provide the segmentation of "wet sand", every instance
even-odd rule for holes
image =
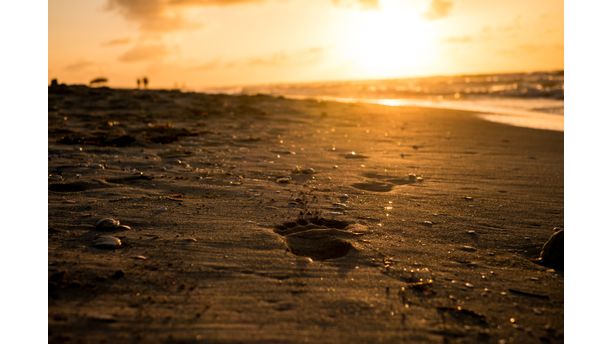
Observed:
[[[54,342],[169,342],[173,343],[376,342],[563,342],[563,273],[532,262],[555,227],[563,227],[563,133],[514,127],[488,122],[469,112],[281,99],[267,96],[231,96],[173,92],[60,87],[49,89],[49,341]],[[123,244],[117,249],[94,248],[98,236],[116,236]],[[96,229],[96,221],[110,216],[130,230]]]

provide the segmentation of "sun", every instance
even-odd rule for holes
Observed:
[[[363,77],[390,77],[420,74],[422,69],[435,58],[435,35],[434,28],[414,11],[408,11],[404,8],[382,8],[378,10],[356,12],[348,20],[342,46],[342,54]]]

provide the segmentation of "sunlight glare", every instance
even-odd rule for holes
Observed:
[[[416,11],[403,7],[384,7],[377,10],[356,12],[351,17],[346,25],[347,29],[343,49],[345,56],[361,73],[368,77],[389,77],[405,75],[418,74],[420,69],[424,67],[435,58],[435,34],[433,26],[422,18]]]

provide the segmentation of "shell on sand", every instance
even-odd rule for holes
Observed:
[[[540,254],[540,261],[543,265],[557,269],[563,269],[564,265],[564,238],[563,229],[559,229],[555,228],[556,231],[552,234],[548,241],[544,245]]]
[[[93,243],[94,247],[104,249],[116,249],[121,247],[122,243],[120,239],[116,237],[112,236],[99,236],[99,237],[95,239]]]
[[[120,225],[120,221],[117,220],[112,218],[103,218],[96,222],[96,228],[101,229],[110,229],[118,227]]]
[[[459,248],[459,249],[466,252],[475,252],[478,250],[475,247],[467,245],[464,245]]]
[[[340,209],[348,209],[348,205],[344,203],[342,203],[336,202],[338,203],[334,203],[333,202],[332,207]]]
[[[313,168],[302,168],[298,166],[296,166],[292,173],[297,174],[315,174],[316,172],[317,171]]]
[[[95,228],[99,230],[129,230],[132,228],[128,226],[120,224],[120,221],[112,218],[103,218],[96,222]]]

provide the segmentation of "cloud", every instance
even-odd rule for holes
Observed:
[[[227,6],[251,3],[258,3],[264,0],[108,0],[107,5],[107,10],[113,11],[117,12],[127,19],[138,23],[141,30],[154,32],[180,30],[200,27],[201,24],[187,21],[182,14],[182,10],[187,7],[220,6]]]
[[[564,49],[564,44],[562,43],[536,44],[530,43],[526,43],[516,46],[504,49],[501,49],[497,51],[500,54],[515,57],[513,56],[522,55],[528,53],[532,56],[539,54],[551,53],[562,56]]]
[[[185,8],[194,7],[228,6],[263,3],[269,1],[282,1],[280,0],[107,0],[106,10],[117,12],[127,20],[138,23],[140,30],[150,32],[162,32],[197,28],[202,26],[202,23],[197,23],[191,22],[184,18],[183,11]],[[347,6],[358,5],[364,9],[373,9],[377,8],[379,4],[379,0],[331,0],[332,3],[338,6]]]
[[[379,1],[377,0],[332,0],[332,3],[337,6],[347,6],[358,5],[363,9],[375,9],[379,7]]]
[[[119,61],[124,62],[137,62],[147,60],[157,60],[162,58],[169,54],[169,51],[165,45],[161,44],[141,44],[133,47],[120,56],[119,57]]]
[[[105,42],[102,43],[103,46],[116,46],[129,44],[131,40],[130,38],[117,38],[119,39],[115,39]]]
[[[465,35],[467,36],[451,36],[443,38],[442,41],[444,43],[453,44],[457,44],[468,43],[473,41],[473,36],[469,36]]]
[[[323,55],[326,49],[319,47],[315,47],[307,49],[290,52],[280,52],[268,55],[236,60],[226,61],[224,62],[217,59],[196,66],[195,69],[202,70],[208,70],[243,67],[265,67],[292,64],[308,64],[314,62]]]
[[[435,20],[443,18],[449,15],[451,9],[453,5],[451,1],[447,0],[432,0],[428,9],[424,14],[424,17],[429,20]]]
[[[534,44],[526,43],[526,44],[519,45],[518,50],[525,51],[541,51],[546,50],[559,51],[563,51],[564,49],[564,44],[562,43],[537,44]]]
[[[276,65],[288,63],[304,63],[311,62],[322,53],[323,53],[324,49],[322,48],[311,48],[306,50],[296,51],[291,53],[283,52],[278,53],[263,57],[259,57],[247,59],[245,64],[251,66],[263,66]]]
[[[516,15],[518,16],[515,16],[512,22],[508,23],[505,25],[499,27],[500,32],[501,31],[510,32],[520,30],[522,27],[522,16],[520,15]]]
[[[80,60],[76,62],[66,66],[65,69],[71,71],[76,71],[84,69],[94,64],[93,62],[85,60]]]
[[[493,26],[489,25],[484,26],[480,31],[480,39],[491,39],[498,38],[501,36],[509,37],[511,36],[515,36],[523,29],[523,23],[521,15],[515,17],[512,21],[501,23],[498,25]]]
[[[225,68],[227,67],[227,64],[217,59],[215,59],[196,66],[195,65],[194,69],[207,71],[216,69]]]

